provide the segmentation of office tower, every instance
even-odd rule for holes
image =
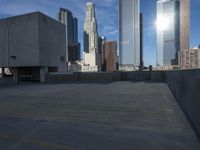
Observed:
[[[103,41],[102,37],[98,37],[98,51],[101,55],[102,51],[102,45]]]
[[[80,49],[80,44],[78,42],[78,20],[77,18],[73,16],[72,12],[66,9],[62,8],[60,8],[59,16],[58,17],[59,21],[66,25],[66,34],[67,54],[68,62],[72,63],[79,59]]]
[[[78,43],[78,20],[75,16],[73,19],[73,32],[74,30],[73,35],[74,33],[73,39],[74,37],[73,41],[74,43]]]
[[[190,0],[180,0],[180,50],[189,50],[190,48]]]
[[[119,0],[119,42],[120,62],[120,70],[129,71],[130,71],[134,70],[138,68],[140,64],[140,0]]]
[[[102,46],[103,42],[105,42],[107,40],[105,36],[99,36],[98,39],[98,51],[101,55],[102,53]]]
[[[76,44],[78,43],[75,43],[70,45],[69,44],[68,49],[69,61],[70,63],[74,63],[78,60],[80,60],[80,43]]]
[[[97,24],[95,12],[95,4],[90,2],[89,1],[86,5],[86,14],[84,24],[84,51],[83,56],[84,64],[88,66],[100,66],[101,64],[101,58],[98,49],[98,39]]]
[[[189,68],[185,66],[189,66],[187,64],[191,61],[186,59],[191,57],[189,56],[190,52],[190,21],[190,0],[180,0],[180,47],[179,60],[179,64],[180,68]],[[187,57],[185,56],[186,54],[187,56]]]
[[[166,68],[164,69],[170,68],[173,66],[177,66],[178,64],[178,52],[180,49],[180,1],[178,0],[158,0],[157,3],[157,67],[160,68]]]
[[[143,16],[141,12],[140,15],[140,68],[142,69],[144,65],[143,56]]]
[[[117,70],[117,42],[115,41],[104,41],[102,44],[102,56],[103,60],[102,65],[104,69],[103,71],[105,71],[112,72]]]

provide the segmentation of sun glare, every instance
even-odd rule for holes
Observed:
[[[169,17],[161,16],[160,15],[157,19],[156,24],[157,29],[163,31],[164,31],[168,30],[170,25],[170,21]]]

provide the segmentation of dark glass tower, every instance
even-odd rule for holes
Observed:
[[[80,44],[78,42],[78,20],[77,18],[73,16],[72,12],[64,8],[60,8],[59,16],[58,17],[59,21],[66,25],[66,35],[67,51],[66,49],[67,53],[68,62],[75,62],[75,61],[80,59]]]

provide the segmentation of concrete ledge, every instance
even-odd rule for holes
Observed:
[[[146,72],[135,71],[137,72],[95,72],[97,73],[91,72],[78,72],[63,74],[47,74],[46,77],[46,82],[58,82],[77,81],[111,81],[109,82],[116,81],[150,81],[165,82],[165,72],[158,72],[160,71],[152,72],[144,71]]]
[[[45,78],[45,82],[49,83],[50,82],[59,82],[70,81],[74,81],[74,75],[72,74],[46,74]]]
[[[178,102],[186,114],[197,132],[197,133],[200,137],[200,71],[199,69],[197,70],[188,70],[172,71],[166,72],[166,81],[169,87],[176,98]]]

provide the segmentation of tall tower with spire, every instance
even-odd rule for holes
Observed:
[[[97,22],[95,12],[95,4],[91,2],[88,2],[86,5],[86,16],[84,22],[84,55],[83,53],[84,64],[88,66],[100,66],[100,58],[98,50],[98,39]]]

